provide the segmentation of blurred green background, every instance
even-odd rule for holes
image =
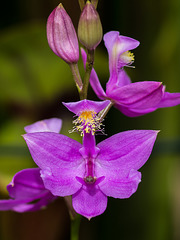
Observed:
[[[61,101],[78,101],[78,96],[69,67],[50,50],[46,38],[46,20],[51,11],[60,3],[55,0],[33,0],[29,1],[15,0],[1,3],[0,40],[0,183],[0,195],[1,199],[7,198],[6,185],[11,181],[13,174],[22,169],[36,166],[32,160],[25,143],[21,136],[24,132],[24,126],[45,118],[58,117],[63,119],[63,126],[62,133],[69,136],[68,130],[72,128],[72,115],[62,106]],[[161,130],[150,158],[142,169],[142,181],[137,192],[129,199],[122,200],[109,198],[108,207],[104,214],[89,221],[83,218],[80,225],[80,240],[118,239],[123,240],[180,240],[180,123],[180,106],[167,109],[160,109],[153,113],[137,118],[128,118],[115,109],[111,109],[105,121],[105,129],[108,136],[124,130],[135,129],[156,129]],[[123,35],[135,38],[142,43],[135,51],[135,69],[128,68],[127,71],[133,82],[145,80],[154,80],[163,82],[168,92],[180,92],[180,0],[122,1],[115,0],[107,1],[99,0],[98,10],[103,24],[104,33],[111,30],[117,30]],[[63,199],[59,199],[45,210],[33,213],[0,212],[0,240],[27,240],[31,239],[56,240],[65,240],[70,238],[70,219]],[[95,67],[104,87],[109,76],[107,53],[102,41],[96,52]],[[72,19],[76,28],[80,12],[77,0],[64,0],[62,3]],[[96,96],[90,90],[90,97],[97,100]],[[79,140],[79,135],[71,134],[72,138]],[[101,141],[104,137],[100,136],[97,141]],[[82,64],[80,68],[82,73]]]

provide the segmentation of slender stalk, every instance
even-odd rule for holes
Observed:
[[[115,103],[111,102],[110,102],[108,106],[100,112],[99,113],[98,115],[100,119],[100,122],[102,122],[105,117],[113,105]]]
[[[71,196],[66,196],[65,198],[64,196],[65,203],[66,201],[67,208],[68,208],[71,220],[71,240],[79,240],[79,230],[81,218],[81,215],[78,215],[75,211],[72,205],[72,200]]]
[[[78,216],[73,220],[71,222],[71,240],[79,240],[79,229],[81,220],[81,216],[80,215],[76,215]]]
[[[67,208],[68,208],[71,219],[72,220],[74,220],[77,215],[77,214],[74,209],[72,205],[72,201],[71,196],[66,196],[65,198],[64,196],[65,203],[66,201]]]
[[[84,0],[78,0],[81,11],[82,11],[85,5],[85,4]]]
[[[79,69],[77,63],[73,64],[71,64],[69,65],[71,69],[72,74],[78,90],[78,91],[81,96],[81,93],[83,89],[83,85],[79,71]]]
[[[86,99],[87,97],[88,88],[89,84],[89,81],[91,73],[94,63],[94,50],[88,50],[87,52],[87,56],[86,69],[83,81],[82,97],[82,99]]]

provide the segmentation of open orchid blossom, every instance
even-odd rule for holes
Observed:
[[[131,59],[132,55],[128,51],[138,46],[139,42],[130,38],[122,36],[117,32],[112,31],[105,34],[104,39],[105,45],[108,51],[109,57],[109,66],[110,76],[109,80],[106,85],[106,93],[103,89],[100,83],[97,75],[94,69],[92,70],[90,79],[90,83],[94,91],[98,97],[102,100],[108,99],[111,100],[115,107],[119,109],[124,115],[131,117],[135,117],[143,115],[154,111],[159,108],[171,107],[180,104],[180,93],[173,93],[165,92],[165,86],[163,86],[161,82],[151,81],[145,81],[133,83],[132,84],[130,79],[123,68],[125,66],[131,64],[133,60]],[[86,63],[86,52],[81,48],[81,52],[84,64]],[[124,58],[124,53],[125,53],[131,56]]]
[[[6,200],[0,200],[0,210],[2,211],[9,210],[13,210],[17,212],[34,211],[39,210],[57,198],[48,190],[44,186],[44,184],[40,175],[40,168],[33,168],[31,169],[25,169],[15,174],[10,184],[8,184],[7,189],[11,198]],[[62,123],[62,119],[52,118],[48,119],[34,123],[25,127],[25,131],[28,133],[39,132],[54,132],[59,133]]]
[[[119,133],[103,141],[96,146],[95,143],[95,136],[90,133],[84,133],[82,144],[66,136],[59,134],[50,132],[30,133],[24,135],[24,138],[28,146],[33,159],[41,170],[41,176],[43,180],[45,188],[49,190],[55,196],[60,196],[62,197],[72,195],[72,204],[75,211],[89,219],[103,213],[107,206],[107,196],[118,198],[129,198],[137,189],[138,185],[141,180],[141,173],[138,171],[148,159],[150,155],[157,135],[157,131],[147,130],[133,130]]]
[[[78,116],[78,121],[83,137],[83,144],[80,143],[66,136],[56,133],[58,132],[39,131],[33,132],[36,128],[43,130],[47,129],[47,126],[51,126],[51,130],[53,124],[59,129],[60,122],[55,119],[52,124],[46,120],[36,123],[26,127],[27,134],[23,136],[28,146],[33,159],[40,169],[40,174],[43,181],[45,190],[50,191],[52,195],[59,197],[72,196],[72,204],[75,211],[89,219],[101,214],[105,211],[107,204],[107,196],[118,198],[129,198],[137,189],[138,185],[141,180],[141,173],[137,171],[148,159],[150,155],[157,135],[157,131],[148,130],[130,131],[117,134],[103,141],[96,146],[95,140],[96,122],[96,114],[108,106],[109,100],[99,102],[87,100],[69,103],[63,103],[67,108]]]

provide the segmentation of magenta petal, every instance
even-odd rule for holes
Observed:
[[[87,186],[83,185],[83,187],[76,193],[72,196],[72,201],[73,207],[77,213],[78,213],[84,216],[89,219],[90,219],[103,213],[105,210],[107,206],[107,197],[100,191],[98,186],[90,185],[92,186]]]
[[[157,104],[156,108],[160,108],[169,107],[175,106],[180,104],[180,93],[173,93],[165,92],[163,96],[161,101]]]
[[[121,70],[118,75],[118,79],[117,84],[118,87],[122,87],[131,83],[131,79],[130,78],[126,72],[125,70]]]
[[[10,197],[17,199],[24,199],[31,198],[38,194],[40,194],[45,190],[43,182],[40,176],[40,169],[38,168],[34,168],[30,169],[25,169],[15,174],[10,184],[8,184],[7,189],[9,193]]]
[[[62,168],[64,167],[53,169],[54,170],[49,169],[41,170],[41,176],[43,180],[45,187],[51,191],[53,195],[62,197],[74,194],[77,190],[79,190],[82,184],[76,179],[77,176],[83,178],[84,175],[83,168],[85,172],[85,163],[83,163],[79,166],[70,167]]]
[[[47,167],[56,169],[54,168],[67,167],[65,166],[71,167],[76,166],[82,162],[82,158],[79,152],[79,150],[82,146],[80,143],[64,135],[50,132],[41,132],[37,133],[30,133],[23,135],[24,138],[30,150],[32,156],[37,165],[42,169],[46,169]]]
[[[132,38],[120,35],[118,39],[119,48],[118,51],[119,49],[119,54],[121,54],[123,52],[135,49],[136,48],[139,46],[140,42]]]
[[[105,140],[97,145],[100,150],[98,155],[96,159],[96,168],[95,170],[97,178],[104,176],[105,178],[99,183],[99,187],[102,192],[108,196],[116,198],[127,198],[131,196],[137,189],[138,185],[141,180],[141,173],[136,170],[140,169],[148,159],[150,155],[157,135],[157,131],[147,130],[134,130],[132,131],[128,131],[117,134]]]
[[[120,35],[118,31],[110,31],[104,35],[104,39],[105,45],[108,51],[108,53],[113,55],[112,49],[113,51],[114,44],[117,44],[117,51],[118,55],[119,55],[126,51],[134,49],[139,46],[140,42],[132,38]]]
[[[128,106],[118,104],[118,103],[119,102],[115,103],[115,107],[121,111],[124,115],[131,117],[135,117],[143,115],[154,111],[158,109],[159,108],[170,107],[175,106],[180,104],[180,93],[171,93],[165,92],[162,97],[161,101],[157,104],[152,107],[146,108],[147,109],[135,108],[131,108],[131,106],[126,105]]]
[[[106,107],[107,107],[110,102],[109,100],[101,101],[94,101],[88,100],[84,99],[86,100],[81,100],[81,101],[65,103],[63,101],[63,103],[68,109],[70,111],[76,114],[76,115],[80,115],[82,113],[80,112],[87,111],[93,111],[97,113],[104,109]]]
[[[36,199],[35,203],[28,202],[27,204],[19,204],[13,207],[12,210],[16,211],[17,212],[24,212],[28,211],[32,212],[33,211],[37,211],[44,208],[45,207],[51,202],[55,200],[56,199],[58,198],[53,195],[52,195],[50,191],[46,190],[46,193],[44,195],[40,196],[39,195],[39,199]]]
[[[21,199],[20,200],[16,199],[0,200],[0,210],[3,211],[12,210],[17,212],[36,211],[41,209],[57,198],[58,197],[53,196],[48,190],[45,190],[44,193],[37,195],[33,195],[35,196],[31,198]],[[31,202],[35,202],[36,203],[31,203]]]
[[[81,144],[76,141],[65,136],[60,134],[47,132],[39,133],[33,133],[25,134],[24,137],[29,148],[32,157],[35,162],[42,170],[41,174],[46,188],[50,190],[54,195],[63,196],[67,195],[71,195],[81,188],[81,184],[76,180],[76,176],[83,177],[84,171],[84,162],[79,150],[82,146]]]
[[[91,72],[90,78],[90,82],[91,86],[96,94],[101,100],[105,99],[106,95],[101,85],[97,75],[94,69],[94,67]],[[87,55],[84,49],[82,47],[81,49],[81,53],[83,61],[84,67],[85,69],[86,67],[86,65]]]
[[[102,100],[106,99],[106,94],[104,90],[101,85],[97,75],[94,69],[93,68],[91,74],[90,79],[90,83],[93,90],[98,97],[98,98]]]
[[[114,78],[117,79],[118,68],[117,64],[118,66],[118,54],[116,50],[113,51],[114,46],[117,41],[119,34],[120,33],[116,31],[113,31],[106,33],[103,38],[104,40],[105,45],[107,49],[109,57],[109,65],[110,79]]]
[[[19,212],[31,211],[35,211],[40,209],[45,206],[50,202],[54,200],[56,197],[51,194],[47,189],[45,189],[43,182],[40,176],[40,169],[36,168],[34,169],[26,169],[19,172],[15,174],[12,181],[7,187],[9,194],[12,199],[6,200],[0,200],[0,210],[13,210]]]
[[[24,203],[29,203],[27,202],[32,201],[36,199],[29,199],[19,200],[9,199],[7,200],[0,200],[0,211],[14,210],[15,207],[19,206],[19,207],[23,205],[23,208],[24,210],[26,207],[25,208],[26,204]],[[23,211],[23,210],[21,211],[19,208],[20,212],[24,212]]]
[[[155,141],[157,136],[158,131],[148,130],[133,130],[131,131],[127,131],[116,134],[109,138],[99,143],[97,146],[100,150],[96,160],[97,162],[97,170],[96,168],[97,177],[106,176],[106,172],[110,170],[110,172],[114,170],[118,175],[119,179],[127,177],[131,169],[137,170],[143,166],[148,159],[150,155]]]
[[[104,39],[105,45],[108,51],[109,57],[109,64],[110,76],[115,73],[117,74],[118,71],[120,67],[119,64],[119,58],[122,53],[135,48],[139,46],[140,42],[136,40],[125,36],[119,35],[119,32],[115,31],[110,31],[104,35]]]
[[[119,36],[119,32],[117,31],[109,31],[111,32],[107,32],[106,35],[105,33],[103,38],[104,42],[104,43],[107,49],[109,54],[111,54],[111,51],[113,47],[115,42]]]
[[[111,197],[123,199],[124,198],[128,198],[135,192],[136,192],[138,185],[141,180],[141,173],[133,169],[131,169],[128,176],[123,178],[120,178],[118,172],[122,171],[121,170],[119,167],[119,169],[115,169],[110,172],[107,168],[105,179],[98,185],[103,193],[108,196]]]
[[[157,108],[156,106],[151,108],[141,109],[136,109],[138,108],[134,109],[129,107],[130,106],[125,106],[117,104],[113,105],[118,109],[125,115],[129,117],[136,117],[141,116],[148,113],[155,111]]]
[[[50,118],[52,119],[47,119],[39,121],[27,126],[24,128],[27,133],[40,132],[54,132],[59,133],[62,125],[62,120],[57,118]]]
[[[127,106],[130,108],[139,109],[143,109],[150,108],[155,106],[161,101],[163,94],[163,87],[162,83],[158,82],[148,81],[144,81],[146,82],[138,82],[126,85],[118,89],[113,91],[107,95],[110,98],[114,100],[117,105],[120,105]]]
[[[106,85],[106,94],[107,96],[112,93],[113,90],[119,89],[119,88],[129,84],[131,83],[131,81],[129,77],[123,68],[120,72],[119,70],[118,76],[116,73],[111,74],[111,76],[109,80]]]

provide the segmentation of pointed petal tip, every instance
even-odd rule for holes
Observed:
[[[31,133],[28,133],[20,135],[23,137],[25,141],[28,140],[28,135]]]
[[[27,134],[22,134],[21,137],[23,137],[25,140],[25,135]]]
[[[152,130],[157,137],[158,133],[162,130]]]
[[[136,40],[137,42],[137,48],[140,44],[140,41]]]
[[[160,86],[163,90],[164,87],[163,82],[159,82],[159,88]]]
[[[146,131],[149,131],[150,134],[151,134],[152,137],[156,139],[158,134],[162,130],[146,130]],[[152,132],[150,133],[150,132]],[[151,133],[152,133],[152,134]]]
[[[58,6],[58,8],[63,8],[64,10],[63,4],[61,2]]]

